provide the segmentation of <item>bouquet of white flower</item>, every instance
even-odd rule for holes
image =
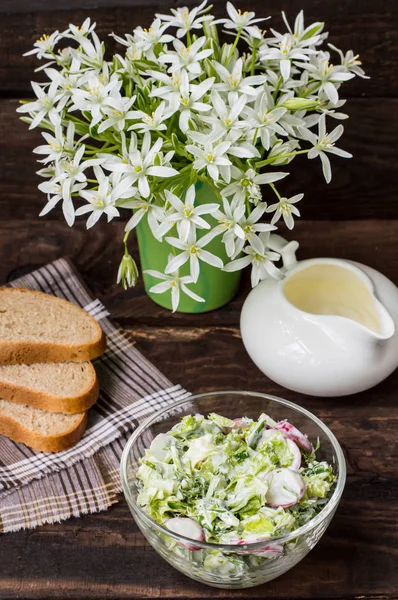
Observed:
[[[125,254],[117,274],[124,286],[136,284],[137,268],[127,249],[127,235],[145,218],[155,240],[168,242],[164,272],[149,270],[149,275],[162,281],[149,290],[156,294],[172,290],[172,309],[177,309],[181,291],[197,301],[204,301],[186,285],[196,283],[201,276],[201,262],[231,273],[252,264],[252,286],[267,276],[280,277],[280,271],[275,264],[280,257],[273,247],[271,233],[281,216],[290,230],[294,225],[294,216],[301,216],[296,205],[303,197],[302,193],[286,199],[274,184],[289,174],[281,169],[299,154],[320,158],[326,182],[332,178],[328,153],[348,158],[352,155],[334,146],[344,131],[341,124],[327,134],[326,117],[341,120],[348,116],[337,110],[346,102],[338,97],[341,84],[357,75],[365,78],[357,56],[350,51],[345,54],[330,44],[341,60],[338,66],[331,65],[329,52],[320,48],[327,37],[320,22],[304,27],[303,11],[298,14],[292,30],[283,12],[287,33],[270,30],[270,36],[256,24],[264,21],[251,12],[242,13],[227,2],[228,18],[215,20],[205,2],[190,11],[186,8],[173,9],[170,15],[158,14],[149,29],[138,27],[124,38],[111,34],[126,50],[106,61],[105,48],[89,18],[79,27],[72,25],[65,31],[43,36],[29,53],[47,61],[42,67],[49,83],[31,83],[37,99],[18,108],[32,128],[42,126],[45,144],[34,149],[44,166],[38,173],[46,180],[38,186],[49,198],[41,215],[45,215],[61,201],[64,217],[71,227],[77,215],[89,214],[87,228],[92,227],[104,213],[109,222],[123,210],[133,211],[124,236]],[[226,261],[205,248],[217,236],[221,236]],[[196,202],[195,191],[200,181],[213,190],[207,197],[214,201]],[[262,198],[261,185],[267,185],[277,200],[269,206]],[[217,24],[233,36],[232,43],[219,43]],[[260,222],[265,214],[270,216],[270,223]],[[239,41],[246,43],[242,53],[238,48]],[[181,268],[186,262],[185,273],[182,277]],[[75,209],[78,199],[84,203]]]

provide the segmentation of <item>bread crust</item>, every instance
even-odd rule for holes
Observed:
[[[0,380],[0,397],[18,404],[24,404],[39,409],[51,412],[73,414],[87,411],[90,407],[94,405],[99,396],[99,384],[94,367],[90,363],[91,377],[91,383],[89,387],[82,391],[80,395],[68,397],[59,397],[46,392],[37,390],[21,385]]]
[[[22,443],[39,452],[53,453],[66,450],[74,446],[81,438],[86,428],[88,417],[87,411],[85,412],[75,427],[65,432],[61,435],[44,435],[29,429],[24,426],[10,417],[0,413],[0,434],[4,435],[15,442]]]
[[[104,353],[106,349],[106,339],[105,335],[97,321],[80,307],[73,305],[78,310],[82,311],[87,319],[91,319],[98,333],[91,343],[87,344],[60,344],[49,342],[14,340],[0,340],[0,364],[30,364],[42,362],[80,362],[91,361]],[[56,302],[70,305],[71,303],[66,300],[37,291],[23,288],[1,288],[0,294],[5,291],[8,293],[19,292],[50,297]]]

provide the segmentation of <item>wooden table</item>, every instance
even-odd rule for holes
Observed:
[[[56,211],[43,220],[37,217],[44,200],[37,188],[36,164],[30,150],[39,143],[39,132],[29,132],[16,116],[17,99],[30,96],[29,84],[36,61],[20,57],[42,33],[65,28],[69,22],[80,23],[89,14],[97,23],[101,37],[112,31],[123,33],[149,23],[153,13],[171,2],[150,0],[57,0],[2,0],[0,7],[0,284],[63,255],[71,256],[91,288],[103,299],[115,320],[131,331],[141,351],[172,380],[195,392],[223,389],[243,389],[274,393],[303,405],[325,421],[339,438],[347,457],[348,479],[342,502],[330,527],[314,551],[289,573],[263,587],[233,592],[209,588],[188,580],[160,559],[138,531],[123,498],[108,512],[0,537],[0,598],[38,599],[195,598],[315,598],[398,599],[398,541],[396,517],[398,509],[397,372],[375,389],[346,399],[316,399],[288,391],[268,380],[251,362],[242,345],[239,330],[239,311],[249,288],[246,279],[238,296],[228,307],[205,315],[173,315],[155,305],[145,295],[141,284],[125,293],[115,283],[115,274],[121,251],[120,241],[124,223],[100,224],[88,233],[82,221],[70,230]],[[350,116],[342,146],[356,155],[352,161],[334,160],[332,185],[324,185],[318,164],[309,166],[305,159],[295,161],[285,188],[287,195],[303,191],[307,194],[302,204],[302,218],[293,233],[301,243],[299,257],[334,256],[359,260],[381,270],[398,284],[398,230],[396,141],[398,130],[398,12],[396,0],[342,0],[338,2],[315,0],[288,0],[284,2],[244,0],[240,7],[273,14],[276,29],[281,24],[280,7],[293,16],[303,6],[308,19],[325,20],[331,31],[330,41],[342,48],[359,51],[371,79],[346,85]],[[217,16],[223,12],[223,2],[215,0]]]

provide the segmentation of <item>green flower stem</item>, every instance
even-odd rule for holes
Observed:
[[[254,76],[255,72],[255,66],[257,55],[257,46],[255,43],[252,50],[251,69],[251,76]]]
[[[311,87],[307,87],[307,90],[300,96],[302,97],[306,97],[319,88],[321,84],[321,82],[317,82]]]
[[[130,233],[130,231],[127,231],[124,236],[123,238],[124,250],[124,256],[128,257],[129,256],[129,252],[128,248],[127,243]]]
[[[281,200],[281,197],[274,184],[272,183],[269,184],[272,189],[276,195],[279,201]]]
[[[190,31],[188,29],[187,34],[187,43],[189,47],[192,43],[192,40]]]
[[[209,178],[205,175],[198,175],[198,179],[204,183],[206,183],[213,191],[222,204],[222,202],[223,199],[221,194],[214,185],[211,179]]]
[[[241,36],[242,30],[241,28],[239,31],[238,29],[237,35],[233,44],[228,58],[228,62],[233,58],[235,50],[237,47],[237,45]]]
[[[305,154],[309,152],[309,149],[304,149],[302,150],[301,150],[285,154],[283,154],[283,153],[256,163],[256,168],[260,168],[265,166],[269,164],[271,164],[277,160],[287,158],[301,154]]]
[[[139,70],[136,65],[135,66],[133,62],[134,70],[138,78],[141,88],[145,88],[144,83],[140,75]]]
[[[68,112],[67,119],[83,125],[88,128],[89,126],[87,120],[83,120],[74,115],[72,115],[69,113]]]
[[[283,78],[281,75],[278,79],[275,89],[273,93],[273,100],[275,101],[280,90],[281,86],[283,82]]]
[[[191,170],[192,166],[192,164],[188,164],[190,165],[187,165],[181,169],[180,174],[180,175],[185,172],[189,170]]]

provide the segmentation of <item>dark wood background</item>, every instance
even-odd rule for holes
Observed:
[[[36,59],[21,56],[41,34],[65,28],[69,22],[79,23],[88,16],[97,21],[99,34],[130,32],[137,24],[148,25],[155,12],[181,3],[149,0],[1,0],[0,7],[0,283],[64,255],[71,257],[92,289],[103,299],[115,319],[133,333],[138,347],[172,380],[195,392],[230,388],[263,391],[283,396],[309,408],[332,428],[343,446],[348,461],[348,480],[342,502],[333,522],[318,546],[293,570],[263,587],[233,592],[207,588],[185,578],[157,557],[138,531],[123,499],[108,512],[0,537],[0,599],[22,599],[211,598],[269,598],[398,599],[398,538],[397,531],[398,487],[397,402],[398,372],[372,391],[344,399],[316,399],[289,392],[266,379],[252,364],[243,348],[239,333],[239,311],[249,288],[246,279],[238,297],[225,309],[200,316],[174,315],[157,307],[145,295],[141,285],[125,293],[114,284],[124,223],[100,224],[87,233],[83,221],[70,230],[56,210],[43,220],[37,217],[45,199],[37,189],[36,164],[31,152],[41,138],[37,131],[30,133],[15,113],[19,98],[28,97]],[[349,119],[341,146],[354,154],[354,160],[333,160],[333,181],[327,187],[322,178],[319,164],[298,158],[293,164],[285,193],[306,192],[301,207],[303,218],[294,231],[301,244],[299,257],[330,256],[354,259],[374,266],[398,284],[397,136],[398,132],[398,3],[394,0],[283,0],[243,0],[238,7],[272,15],[275,28],[281,25],[280,9],[284,9],[291,18],[303,7],[307,20],[326,20],[332,44],[359,52],[371,80],[349,82],[345,87]],[[215,14],[222,15],[224,2],[215,0]]]

